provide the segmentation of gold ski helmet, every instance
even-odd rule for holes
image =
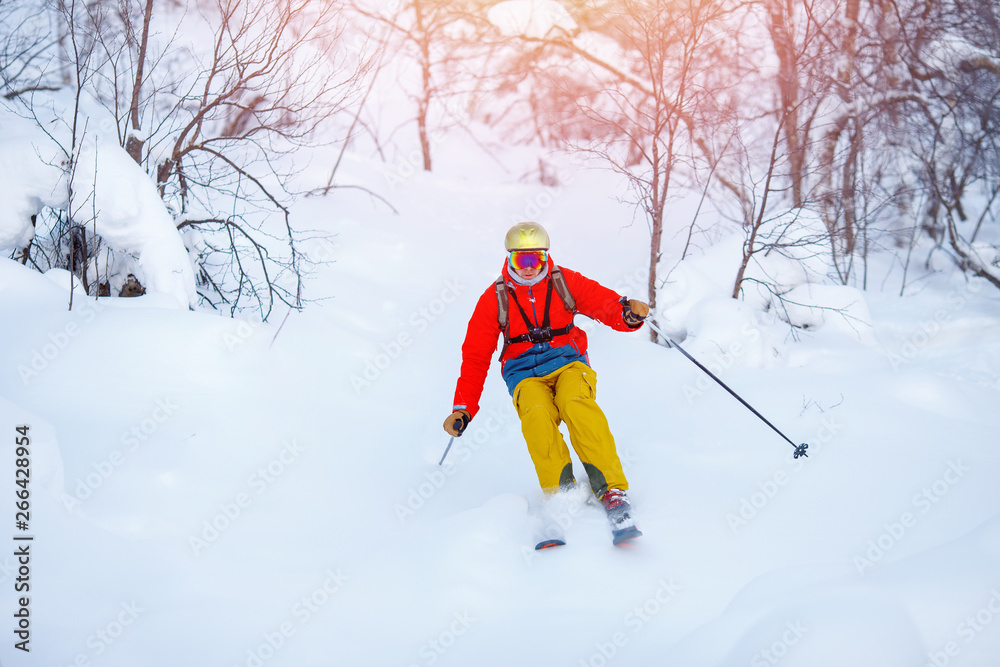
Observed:
[[[510,228],[505,237],[505,249],[509,252],[517,250],[548,250],[550,246],[549,236],[544,228],[538,222],[519,222]]]

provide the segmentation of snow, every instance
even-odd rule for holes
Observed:
[[[109,142],[95,143],[86,145],[80,156],[77,181],[92,188],[96,215],[95,230],[113,249],[134,253],[138,260],[132,271],[147,290],[172,295],[181,307],[194,306],[197,302],[193,269],[187,251],[170,215],[159,196],[152,181],[120,146]]]
[[[6,134],[0,141],[0,199],[4,204],[0,209],[0,250],[25,247],[35,234],[30,219],[44,206],[57,206],[66,196],[59,186],[61,172],[58,168],[58,154],[55,146],[45,147],[18,133],[9,122],[4,122],[0,127]]]
[[[805,283],[822,281],[832,273],[834,269],[829,250],[829,234],[821,217],[815,212],[805,209],[793,209],[761,224],[755,243],[755,252],[751,259],[746,276],[750,280],[756,279],[769,286],[765,292],[781,294]]]
[[[809,459],[792,460],[792,449],[677,352],[585,321],[602,404],[615,433],[643,537],[630,549],[613,548],[605,519],[580,489],[560,513],[569,546],[540,553],[532,550],[537,483],[507,391],[494,367],[484,390],[483,410],[439,467],[466,322],[504,260],[500,244],[511,217],[536,204],[553,238],[554,260],[633,296],[643,296],[646,227],[617,225],[632,214],[614,198],[615,177],[586,171],[558,190],[483,180],[474,164],[404,175],[348,155],[342,177],[385,193],[392,174],[394,214],[359,190],[302,200],[292,209],[296,223],[336,233],[303,248],[311,256],[334,259],[308,283],[309,307],[264,325],[165,307],[165,294],[126,299],[77,297],[70,312],[65,274],[41,275],[11,260],[0,259],[0,479],[13,497],[15,426],[31,427],[31,664],[161,666],[215,664],[254,667],[353,665],[736,665],[988,666],[1000,659],[1000,512],[997,396],[1000,386],[1000,300],[992,287],[948,273],[928,274],[906,299],[887,292],[855,293],[780,265],[785,300],[841,307],[870,326],[866,335],[812,310],[792,317],[811,326],[793,331],[764,301],[729,299],[742,237],[730,236],[678,265],[659,297],[665,327],[792,439],[810,443]],[[0,601],[15,612],[13,547],[0,556]],[[104,202],[113,220],[152,216],[134,198]],[[155,233],[123,225],[120,242],[134,248]],[[130,178],[113,155],[100,154],[101,173]],[[4,664],[24,662],[9,634],[0,651]]]
[[[856,288],[842,285],[821,285],[806,283],[795,287],[782,295],[780,316],[782,320],[797,326],[812,328],[819,328],[828,322],[838,329],[855,335],[863,342],[874,343],[873,323],[863,293]]]
[[[131,272],[148,291],[172,297],[179,308],[196,305],[195,279],[190,258],[172,219],[150,178],[118,144],[93,135],[84,136],[72,182],[74,218],[101,237],[111,251],[96,259],[102,269],[121,276],[121,280]],[[35,234],[30,218],[44,207],[66,210],[70,205],[68,175],[63,167],[68,159],[52,138],[30,124],[9,114],[1,114],[4,126],[14,135],[0,141],[0,197],[9,204],[0,213],[0,251],[6,252],[25,247]]]

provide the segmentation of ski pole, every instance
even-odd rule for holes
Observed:
[[[647,318],[646,323],[651,329],[666,340],[669,346],[675,348],[717,383],[786,441],[793,446],[794,450],[793,458],[808,457],[807,450],[809,444],[805,443],[797,445],[786,436],[782,432],[707,368],[687,352],[678,344],[665,334]]]
[[[453,435],[450,439],[448,444],[443,454],[439,463],[439,466],[442,465],[455,439]]]

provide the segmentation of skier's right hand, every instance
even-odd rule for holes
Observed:
[[[471,416],[469,412],[465,410],[456,410],[444,421],[444,430],[450,435],[454,437],[460,437],[471,420]]]

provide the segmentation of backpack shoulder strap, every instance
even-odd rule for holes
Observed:
[[[564,276],[561,270],[558,266],[554,266],[551,275],[554,288],[568,311],[575,314],[576,308],[575,298],[572,295],[569,289]]]
[[[498,323],[501,329],[505,332],[505,337],[508,322],[509,302],[503,275],[501,274],[496,280],[494,284],[498,307]]]

